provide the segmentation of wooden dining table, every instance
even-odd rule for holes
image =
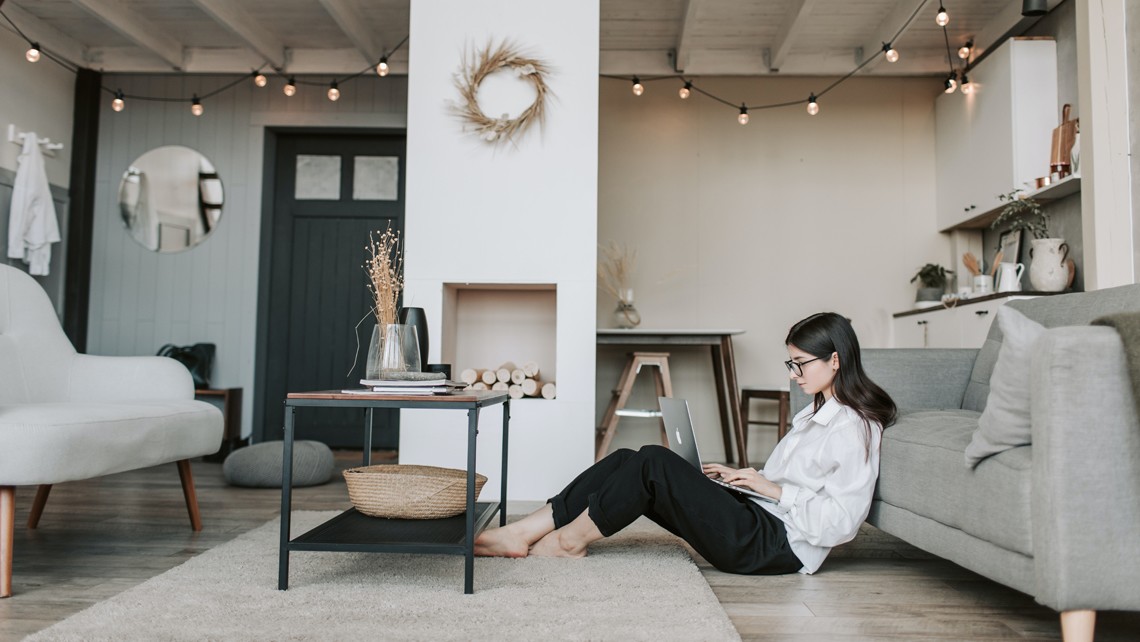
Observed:
[[[633,346],[659,348],[667,348],[673,346],[708,346],[711,352],[713,372],[723,436],[726,460],[732,461],[735,440],[736,461],[740,469],[749,466],[745,442],[745,427],[742,423],[740,393],[735,364],[732,337],[745,332],[739,329],[638,329],[597,329],[597,346]]]

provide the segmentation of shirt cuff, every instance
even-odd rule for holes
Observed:
[[[778,504],[778,506],[782,512],[788,512],[793,508],[799,491],[799,487],[789,484],[781,485],[781,497]]]

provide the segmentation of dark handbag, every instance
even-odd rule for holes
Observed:
[[[210,377],[216,349],[215,343],[198,343],[190,346],[176,346],[172,344],[166,344],[159,349],[157,355],[171,358],[183,364],[189,371],[193,378],[195,389],[205,389],[210,387]]]

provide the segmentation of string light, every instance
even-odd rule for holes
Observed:
[[[945,27],[949,24],[950,20],[949,16],[941,1],[940,0],[939,9],[935,19],[937,25],[941,27]]]
[[[957,53],[959,58],[963,60],[966,60],[970,57],[974,44],[972,40],[968,40],[966,44],[959,48]]]
[[[329,100],[335,102],[340,99],[340,90],[339,92],[337,81],[333,80],[330,85],[327,94]]]
[[[25,52],[25,57],[28,62],[34,63],[40,60],[41,54],[39,43],[35,42],[31,42],[29,49]]]
[[[641,96],[644,92],[644,87],[637,76],[634,76],[632,80],[632,91],[635,96]]]
[[[744,125],[748,124],[749,120],[748,109],[743,103],[740,108],[740,112],[737,119],[740,125]]]
[[[680,99],[688,99],[691,94],[692,83],[690,81],[686,81],[683,87],[678,91]]]
[[[973,89],[973,85],[972,84],[965,73],[963,73],[961,78],[960,89],[961,93],[968,95],[972,93]]]
[[[262,73],[255,71],[253,80],[255,85],[260,88],[266,87],[268,83],[267,77]]]
[[[291,76],[288,79],[287,84],[283,88],[283,92],[285,96],[290,97],[294,96],[297,90],[296,85],[295,77]]]
[[[897,50],[893,48],[892,44],[884,42],[882,49],[885,54],[885,57],[888,62],[894,63],[899,60],[899,54]]]
[[[376,73],[381,77],[385,77],[390,74],[390,69],[389,65],[387,61],[387,56],[382,57],[376,67]]]
[[[813,92],[812,94],[810,94],[807,106],[807,113],[812,116],[819,114],[819,107],[816,96]]]
[[[944,82],[944,93],[950,94],[954,92],[957,87],[956,73],[951,72]]]
[[[112,107],[113,111],[117,112],[121,112],[125,108],[124,93],[120,90],[116,90],[114,98],[112,102]]]
[[[203,115],[204,109],[196,93],[192,98],[191,113],[197,117]]]

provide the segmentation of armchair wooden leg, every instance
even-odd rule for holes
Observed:
[[[12,573],[14,538],[15,500],[15,486],[0,486],[0,598],[10,597],[12,591]]]
[[[1094,637],[1096,610],[1073,610],[1060,613],[1063,642],[1092,642]]]
[[[181,480],[184,495],[193,531],[201,531],[202,527],[198,504],[196,496],[191,468],[189,460],[179,460],[177,464]]]
[[[43,484],[38,486],[37,490],[29,516],[27,525],[28,529],[36,529],[52,487],[50,484]]]

